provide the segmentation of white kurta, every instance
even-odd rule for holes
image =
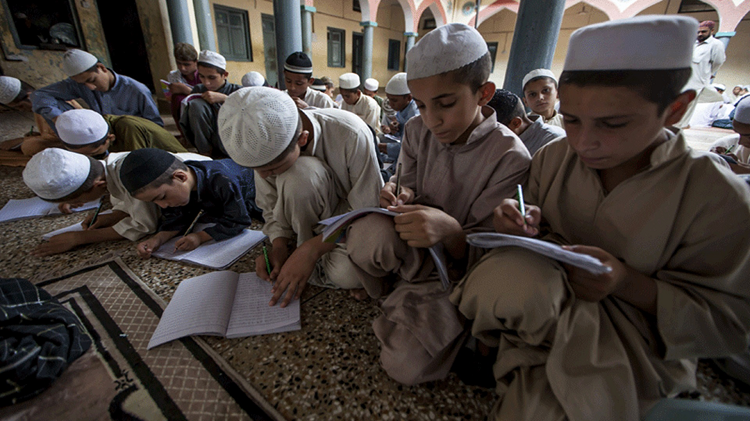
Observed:
[[[361,93],[359,100],[354,105],[350,105],[345,102],[342,102],[341,109],[355,114],[359,117],[378,134],[381,133],[379,121],[380,119],[380,107],[374,99]]]
[[[746,164],[750,164],[750,148],[745,147],[739,144],[740,135],[736,133],[717,139],[711,146],[710,150],[714,150],[714,148],[718,147],[722,147],[729,150],[729,147],[733,146],[731,153],[735,155],[739,160],[740,163]]]
[[[310,88],[308,87],[303,100],[306,103],[311,107],[322,108],[336,108],[336,105],[332,98],[324,93]]]
[[[695,89],[700,95],[700,91],[711,83],[711,75],[717,72],[726,60],[726,57],[723,43],[712,36],[701,42],[696,42],[693,53],[692,62],[692,75],[684,89]]]

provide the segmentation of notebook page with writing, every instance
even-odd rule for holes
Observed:
[[[224,269],[228,267],[249,251],[251,249],[266,238],[262,231],[258,231],[245,229],[242,233],[234,237],[217,242],[213,240],[202,244],[192,251],[179,251],[175,252],[175,244],[182,236],[176,236],[159,248],[156,252],[152,253],[153,256],[169,260],[184,261],[215,269]],[[196,226],[194,232],[206,229]]]
[[[83,221],[66,227],[55,230],[43,235],[42,238],[44,241],[48,241],[54,236],[68,232],[76,232],[84,230],[83,225]],[[112,213],[111,209],[103,212],[101,212],[100,215],[103,215]]]
[[[148,345],[148,349],[185,336],[194,335],[207,335],[224,336],[230,318],[233,299],[237,287],[238,273],[230,271],[219,271],[184,280],[179,285],[167,307],[164,311],[160,321]]]
[[[285,308],[281,308],[279,303],[271,308],[268,304],[272,297],[271,284],[262,280],[254,273],[244,273],[239,275],[239,280],[232,310],[232,314],[226,334],[227,338],[241,337],[262,334],[277,333],[301,329],[300,308],[300,300],[294,300]]]
[[[57,207],[58,203],[47,202],[38,197],[19,200],[9,200],[7,204],[0,210],[0,222],[5,222],[23,219],[46,216],[50,215],[61,214]],[[72,212],[78,212],[96,208],[99,204],[99,200],[86,203],[80,207],[74,208]]]
[[[535,252],[558,261],[582,268],[596,275],[610,272],[611,268],[602,264],[599,260],[591,256],[566,250],[556,244],[536,239],[497,233],[476,233],[467,235],[467,241],[470,245],[482,248],[495,248],[505,246],[512,246],[521,247]]]

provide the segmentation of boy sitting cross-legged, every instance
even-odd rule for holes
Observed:
[[[750,192],[745,184],[712,156],[689,149],[682,133],[671,126],[680,121],[696,91],[681,91],[690,75],[694,39],[699,23],[691,18],[668,16],[642,16],[583,27],[572,34],[560,83],[561,108],[568,137],[551,142],[534,154],[526,193],[527,215],[524,220],[515,199],[505,199],[495,211],[497,232],[536,237],[563,244],[569,250],[597,258],[612,271],[599,276],[558,263],[523,249],[499,247],[474,266],[450,297],[467,319],[473,320],[472,334],[487,345],[499,347],[493,370],[499,396],[491,418],[513,420],[640,420],[657,400],[695,388],[696,358],[727,356],[747,350],[750,321],[750,224],[726,224],[726,220],[750,220]]]
[[[260,212],[255,203],[255,189],[253,173],[246,170],[229,159],[210,161],[182,161],[171,154],[160,149],[144,148],[130,153],[125,159],[120,169],[120,177],[129,194],[139,200],[153,203],[162,208],[163,221],[156,236],[137,244],[138,255],[146,259],[163,244],[175,236],[185,234],[176,244],[177,250],[186,251],[193,250],[203,243],[212,240],[218,241],[236,236],[252,223],[252,216],[260,217]],[[201,231],[185,233],[201,210],[205,213],[197,221],[216,224]]]
[[[426,247],[443,246],[450,268],[461,274],[477,257],[466,247],[466,233],[492,230],[493,210],[497,203],[526,181],[530,155],[519,139],[506,127],[496,121],[494,111],[486,105],[495,92],[495,85],[488,81],[491,64],[486,42],[476,30],[464,24],[448,24],[434,30],[423,37],[407,54],[409,69],[407,75],[409,88],[421,114],[406,122],[399,161],[402,166],[401,192],[396,191],[396,180],[393,176],[380,193],[380,205],[401,214],[393,218],[377,214],[371,214],[353,223],[347,230],[347,252],[361,274],[363,286],[370,296],[379,297],[387,292],[389,281],[396,279],[395,289],[381,305],[383,314],[374,321],[373,328],[381,344],[381,363],[389,375],[401,383],[411,384],[445,378],[459,348],[464,330],[455,308],[448,300],[449,291],[444,291],[435,274],[433,261],[427,252]]]

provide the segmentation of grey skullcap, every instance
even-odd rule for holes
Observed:
[[[145,148],[130,152],[123,160],[120,170],[120,178],[124,187],[131,193],[146,186],[155,180],[165,172],[174,162],[177,158],[173,155],[163,150],[154,148]]]
[[[409,64],[407,75],[408,80],[420,79],[453,71],[479,60],[489,51],[486,42],[477,30],[465,24],[459,23],[451,23],[437,28],[426,34],[406,55],[406,60]]]
[[[14,101],[21,91],[22,84],[19,80],[13,77],[4,76],[0,76],[0,103],[4,104],[8,104]]]

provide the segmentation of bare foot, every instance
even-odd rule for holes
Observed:
[[[350,296],[354,298],[355,300],[359,301],[363,301],[367,299],[369,297],[365,289],[354,289],[350,290]]]

